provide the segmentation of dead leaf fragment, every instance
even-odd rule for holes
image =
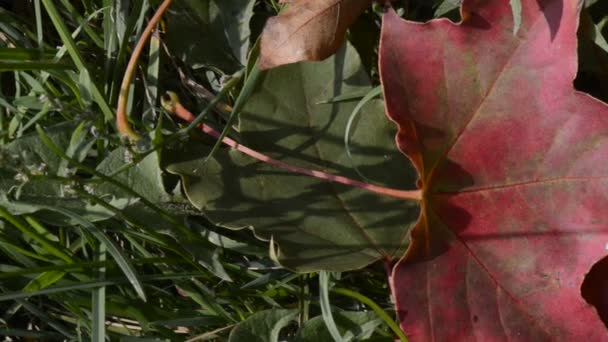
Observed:
[[[301,0],[297,1],[286,1],[292,4],[277,16],[269,19],[263,31],[261,39],[260,69],[268,69],[282,65],[303,61],[317,61],[322,60],[332,55],[343,44],[347,29],[370,4],[372,0]]]

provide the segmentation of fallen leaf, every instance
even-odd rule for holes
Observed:
[[[301,0],[297,1],[289,1],[291,4],[277,16],[268,20],[261,36],[261,48],[259,65],[261,69],[267,69],[282,65],[303,61],[320,61],[334,54],[344,42],[347,29],[370,4],[372,0]]]
[[[381,40],[380,66],[388,116],[399,125],[397,144],[416,166],[424,194],[421,217],[411,235],[412,242],[404,257],[393,268],[391,283],[402,328],[415,341],[606,341],[608,334],[594,307],[581,297],[581,285],[592,266],[607,254],[608,226],[608,107],[598,100],[574,90],[572,84],[577,69],[576,34],[581,0],[521,0],[521,25],[515,37],[509,1],[464,1],[465,21],[457,25],[443,18],[422,24],[403,21],[392,11],[385,15]]]
[[[321,270],[343,271],[361,268],[375,261],[401,257],[408,243],[406,237],[411,225],[403,223],[416,221],[419,209],[417,202],[386,197],[355,188],[289,172],[256,160],[235,149],[220,149],[213,160],[205,163],[209,147],[189,141],[188,147],[162,155],[168,171],[181,175],[187,198],[212,221],[224,227],[235,229],[253,227],[258,238],[275,241],[277,258],[284,267],[303,272]],[[352,135],[352,161],[346,154],[343,140],[346,126],[357,101],[346,101],[322,104],[318,102],[344,94],[369,92],[371,85],[354,48],[348,44],[324,62],[305,62],[269,70],[248,101],[239,120],[239,141],[244,145],[287,163],[361,180],[354,168],[379,185],[405,189],[415,182],[415,172],[408,161],[397,151],[393,138],[396,128],[384,117],[383,102],[373,99],[363,107]]]

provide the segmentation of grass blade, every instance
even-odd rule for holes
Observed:
[[[67,274],[62,271],[51,271],[45,272],[40,274],[39,276],[32,280],[24,287],[22,291],[27,292],[31,292],[43,289],[48,287],[52,285],[63,278]]]
[[[333,338],[336,342],[340,342],[344,341],[337,327],[334,319],[332,313],[330,301],[329,299],[330,273],[326,271],[319,271],[319,298],[322,315],[324,321],[328,330]]]
[[[39,222],[32,217],[26,217],[26,220],[29,224],[29,226],[23,222],[18,218],[9,213],[6,209],[0,207],[0,216],[9,222],[26,236],[37,242],[51,254],[69,263],[74,261],[69,252],[62,246],[53,241],[50,240],[35,230],[30,227],[39,228],[43,229]]]
[[[382,94],[382,86],[378,86],[369,91],[365,95],[357,104],[353,110],[349,118],[345,129],[344,140],[344,144],[347,155],[354,169],[360,177],[366,181],[366,182],[371,183],[371,181],[366,177],[363,174],[356,165],[355,165],[350,146],[350,139],[352,126],[355,120],[358,116],[362,109],[365,104],[381,94]]]
[[[85,70],[88,70],[81,54],[65,24],[52,0],[42,0],[45,8],[55,27],[66,47],[75,65],[81,73]],[[93,97],[103,113],[106,121],[110,121],[113,120],[114,116],[113,112],[106,101],[105,97],[99,90],[95,84],[91,82],[91,92]]]
[[[83,227],[97,239],[101,244],[105,244],[108,251],[123,272],[135,290],[138,295],[142,300],[146,301],[146,296],[141,282],[139,279],[133,266],[112,241],[108,238],[106,234],[93,224],[80,216],[70,211],[57,207],[42,205],[39,207],[56,212],[69,217]]]
[[[100,286],[92,291],[92,314],[93,318],[92,327],[93,325],[92,334],[92,341],[101,342],[105,341],[105,316],[106,286]],[[104,262],[106,259],[106,245],[102,243],[98,246],[96,258],[98,262]],[[98,271],[98,280],[103,281],[105,277],[105,268],[101,267]]]
[[[389,327],[399,338],[401,342],[409,342],[408,338],[391,317],[379,306],[373,301],[369,298],[361,294],[347,289],[341,288],[333,288],[332,292],[353,298],[363,303],[372,309]]]
[[[40,55],[41,58],[44,54],[44,38],[42,24],[42,15],[41,11],[40,0],[34,0],[34,6],[36,22],[37,41]]]
[[[26,61],[29,60],[52,59],[58,51],[56,50],[45,50],[41,56],[40,50],[36,49],[21,48],[11,47],[10,48],[4,47],[0,47],[0,60]]]
[[[67,64],[62,62],[48,61],[0,61],[0,72],[5,71],[16,71],[18,70],[23,71],[30,70],[28,71],[39,70],[67,70],[73,68]]]
[[[205,162],[211,159],[223,143],[224,138],[227,136],[232,127],[236,122],[241,111],[258,84],[258,81],[263,73],[259,68],[256,61],[245,82],[243,88],[235,102],[233,109],[224,129],[206,158]]]
[[[87,290],[104,286],[114,286],[129,283],[129,279],[119,278],[113,278],[108,280],[98,281],[80,282],[68,285],[47,288],[36,291],[30,292],[17,291],[0,294],[0,302],[5,301],[22,299],[36,296],[47,295],[77,290]],[[178,273],[142,276],[142,281],[152,281],[190,279],[196,277],[203,277],[207,274],[199,272],[187,272],[183,273]]]

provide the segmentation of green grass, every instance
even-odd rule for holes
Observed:
[[[136,38],[152,12],[147,1],[119,7],[112,1],[64,1],[36,0],[31,8],[0,8],[0,159],[0,313],[0,335],[56,340],[129,340],[143,337],[164,340],[226,340],[233,328],[256,313],[278,308],[298,310],[298,318],[283,329],[282,336],[293,336],[300,326],[321,314],[317,274],[300,275],[280,267],[268,258],[267,243],[256,239],[249,230],[229,231],[215,226],[184,200],[175,178],[164,173],[160,166],[162,146],[187,143],[188,132],[196,128],[196,122],[182,130],[159,106],[160,91],[172,89],[188,93],[180,81],[176,64],[191,78],[218,95],[211,103],[202,103],[199,121],[208,119],[217,102],[234,103],[239,112],[253,88],[256,72],[249,72],[244,88],[241,82],[242,69],[220,92],[210,80],[224,75],[222,69],[191,67],[167,52],[163,35],[153,37],[137,70],[128,106],[136,129],[145,135],[142,144],[128,147],[118,136],[113,125],[115,105],[122,75]],[[392,309],[382,267],[373,267],[343,275],[336,285],[365,293],[390,313]],[[367,309],[355,299],[332,295],[331,307],[359,311]],[[280,7],[275,3],[259,3],[255,8],[259,16],[268,16]],[[388,326],[375,325],[372,334],[381,340],[392,340]],[[138,177],[154,179],[144,185],[131,180]],[[194,98],[186,97],[185,103],[199,107]]]
[[[257,239],[250,229],[229,230],[216,226],[188,202],[178,178],[163,171],[164,150],[207,138],[193,133],[198,123],[204,120],[224,129],[223,134],[239,135],[232,125],[261,77],[255,65],[255,43],[263,21],[283,7],[275,0],[257,0],[251,25],[253,50],[247,62],[224,58],[220,47],[209,45],[203,50],[220,55],[189,55],[168,40],[163,30],[173,22],[168,17],[158,35],[153,35],[135,73],[128,106],[132,125],[144,138],[133,146],[120,138],[114,126],[115,107],[124,70],[137,38],[160,1],[64,0],[34,0],[32,6],[0,5],[0,335],[43,340],[93,341],[111,340],[228,341],[231,332],[258,321],[254,314],[279,312],[296,313],[291,321],[282,323],[281,338],[288,341],[306,328],[327,330],[327,335],[339,339],[355,332],[345,332],[344,317],[359,317],[371,341],[407,340],[398,330],[383,265],[374,264],[360,270],[342,273],[329,272],[298,274],[279,266],[269,257],[268,242]],[[167,89],[180,93],[184,104],[200,113],[196,121],[185,127],[162,110],[159,100]],[[442,2],[402,1],[396,3],[409,19],[429,19]],[[604,30],[606,8],[598,2],[589,10],[600,33]],[[378,88],[367,94],[344,94],[329,101],[368,101],[380,94]],[[594,66],[581,65],[582,89],[600,76]],[[378,34],[379,15],[370,10],[364,18]],[[202,27],[200,32],[180,32],[184,39],[209,39]],[[351,124],[356,121],[360,105],[350,119],[344,142],[348,153]],[[211,101],[203,101],[195,86],[203,87],[215,96]],[[369,51],[368,75],[375,79],[374,52]],[[215,107],[222,103],[233,107],[231,117]],[[184,15],[177,0],[168,16]],[[348,38],[359,49],[370,44],[361,44],[354,32]],[[209,159],[219,149],[211,141]],[[594,95],[608,94],[598,87]]]

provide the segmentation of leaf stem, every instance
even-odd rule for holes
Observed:
[[[127,117],[126,111],[129,89],[135,70],[138,61],[146,42],[150,37],[151,33],[170,4],[171,4],[172,0],[164,0],[144,30],[134,49],[127,66],[125,72],[121,86],[117,106],[116,120],[118,131],[122,136],[126,136],[132,140],[139,140],[139,136],[130,126]]]
[[[314,177],[325,180],[363,189],[387,196],[403,199],[421,201],[422,197],[422,190],[400,190],[373,185],[344,177],[330,174],[321,171],[308,169],[289,164],[279,160],[274,159],[264,154],[242,145],[228,137],[224,137],[217,131],[204,123],[200,123],[199,127],[202,132],[216,138],[220,138],[223,143],[255,159],[278,167],[292,172]],[[195,120],[195,116],[181,104],[174,93],[170,93],[170,100],[164,99],[163,105],[167,111],[176,115],[186,121],[191,122]]]

